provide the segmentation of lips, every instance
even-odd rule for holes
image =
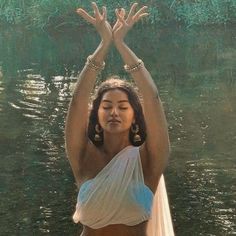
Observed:
[[[119,120],[111,119],[113,120],[109,120],[108,123],[120,123],[120,121]]]

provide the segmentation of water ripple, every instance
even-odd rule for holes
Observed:
[[[222,230],[225,229],[229,230],[231,227],[235,227],[234,219],[235,206],[232,200],[234,193],[234,188],[235,170],[234,166],[228,167],[226,163],[232,164],[232,160],[225,159],[224,167],[220,167],[220,160],[214,159],[209,159],[191,160],[186,163],[188,183],[191,187],[191,191],[188,195],[190,205],[192,205],[192,207],[188,209],[191,211],[193,206],[196,210],[200,205],[204,210],[206,212],[210,212],[216,224],[221,227]],[[225,182],[229,183],[225,186]]]
[[[0,79],[0,113],[3,109],[3,94],[4,88],[2,84],[2,82]]]

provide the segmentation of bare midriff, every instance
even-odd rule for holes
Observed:
[[[86,226],[83,226],[83,230],[80,236],[123,236],[147,236],[146,230],[147,226],[147,221],[146,221],[134,226],[129,226],[121,224],[108,225],[108,226],[101,228],[97,229],[93,229]]]

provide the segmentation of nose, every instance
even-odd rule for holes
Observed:
[[[113,109],[112,107],[111,114],[113,116],[117,116],[118,114],[118,110],[115,106]]]

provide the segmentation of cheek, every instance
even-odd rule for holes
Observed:
[[[131,111],[127,112],[126,117],[127,122],[132,123],[132,122],[134,118],[134,113],[131,109]]]
[[[98,120],[101,122],[106,116],[106,114],[104,110],[102,109],[98,109]]]

